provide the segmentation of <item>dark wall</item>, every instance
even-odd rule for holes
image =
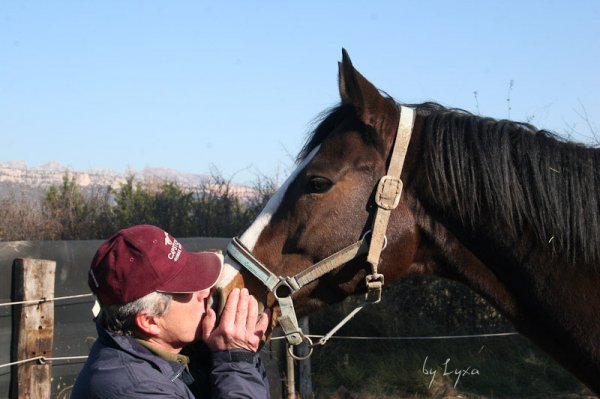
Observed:
[[[0,303],[11,302],[12,268],[14,259],[26,257],[56,261],[55,297],[67,296],[90,293],[87,283],[87,274],[92,257],[103,241],[58,241],[12,242],[0,243]],[[96,335],[91,310],[93,303],[92,297],[86,297],[55,302],[54,348],[53,357],[62,357],[87,355]],[[84,360],[54,362],[52,369],[52,398],[66,398]],[[11,363],[12,325],[12,306],[0,307],[0,364]],[[272,388],[272,398],[281,397],[277,359],[279,350],[274,347],[263,350],[262,356],[267,365]],[[225,238],[184,238],[179,240],[187,250],[194,251],[219,248],[224,249],[229,239]],[[0,368],[0,398],[9,398],[11,367]]]

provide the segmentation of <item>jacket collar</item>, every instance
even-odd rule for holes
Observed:
[[[184,372],[185,366],[179,363],[166,360],[156,355],[137,341],[135,338],[116,334],[107,330],[97,322],[96,327],[98,334],[98,338],[102,344],[124,351],[134,357],[144,360],[167,376],[173,381],[179,377]]]

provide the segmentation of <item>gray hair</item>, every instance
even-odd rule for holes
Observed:
[[[108,306],[102,305],[96,321],[108,330],[116,334],[126,336],[134,336],[137,329],[135,319],[138,313],[144,310],[148,311],[149,315],[161,317],[167,313],[172,298],[171,294],[159,292],[153,292],[124,305],[112,305]]]

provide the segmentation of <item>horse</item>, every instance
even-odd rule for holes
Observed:
[[[373,85],[355,69],[346,51],[342,51],[338,82],[341,102],[325,113],[298,155],[298,166],[238,241],[263,269],[252,272],[236,258],[228,257],[218,287],[223,298],[235,287],[247,287],[263,307],[272,309],[272,328],[282,321],[283,308],[293,302],[296,313],[303,316],[353,295],[367,292],[369,276],[384,276],[386,285],[407,274],[427,274],[460,281],[475,291],[511,321],[515,329],[543,349],[596,393],[600,393],[600,210],[600,150],[566,140],[527,124],[489,118],[427,102],[409,106],[399,103]],[[399,121],[406,109],[413,112],[412,127],[400,176],[402,192],[391,213],[376,271],[365,260],[364,251],[356,252],[299,287],[291,288],[282,277],[278,283],[266,284],[260,273],[276,276],[299,275],[343,248],[361,240],[373,226],[380,177],[386,175]]]

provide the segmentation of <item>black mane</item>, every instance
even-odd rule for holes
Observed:
[[[456,213],[463,224],[474,226],[483,218],[501,223],[516,242],[527,227],[542,245],[552,243],[548,249],[560,253],[572,262],[577,258],[589,262],[600,259],[600,247],[598,240],[600,229],[600,202],[598,198],[600,191],[600,150],[576,143],[564,141],[559,136],[523,123],[480,117],[461,110],[449,109],[433,102],[413,106],[423,120],[421,147],[421,160],[428,191],[446,202],[448,209]],[[354,114],[352,107],[341,105],[323,113],[320,123],[308,138],[297,159],[302,159],[314,148],[324,141],[337,124]]]
[[[532,231],[540,243],[548,246],[549,251],[559,252],[572,262],[577,258],[589,262],[599,258],[598,232],[600,228],[598,190],[600,186],[600,151],[577,143],[567,142],[551,132],[536,129],[531,125],[476,116],[463,111],[445,109],[439,105],[423,104],[418,111],[424,115],[423,140],[424,173],[428,178],[430,192],[440,195],[457,213],[463,223],[474,225],[483,217],[506,226],[516,242],[525,231]]]

